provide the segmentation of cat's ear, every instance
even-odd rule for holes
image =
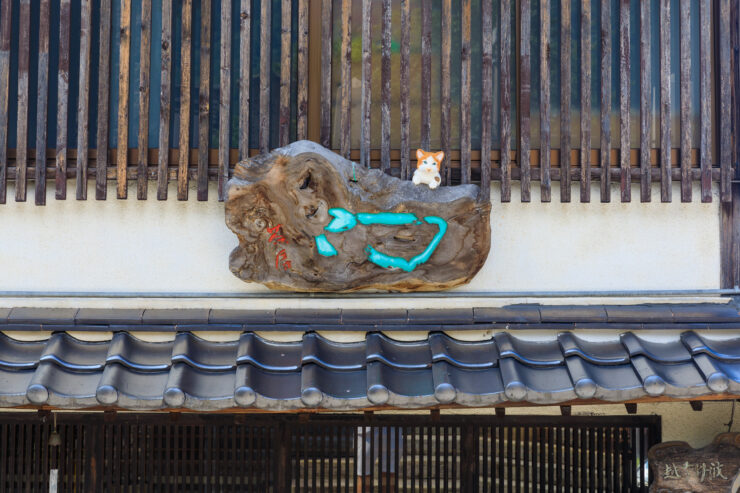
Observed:
[[[435,153],[434,159],[439,163],[440,163],[443,161],[444,157],[444,152],[442,151]]]
[[[416,155],[417,159],[423,159],[425,154],[423,150],[419,148],[420,149],[417,149]]]

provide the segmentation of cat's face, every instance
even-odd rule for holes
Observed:
[[[436,172],[439,172],[441,169],[441,165],[444,158],[444,152],[440,151],[435,153],[433,152],[427,152],[421,149],[418,149],[416,154],[417,158],[417,169],[431,170],[432,167],[436,168]]]

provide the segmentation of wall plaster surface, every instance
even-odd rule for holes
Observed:
[[[0,290],[44,291],[217,292],[266,292],[266,288],[238,280],[228,269],[228,255],[236,244],[236,237],[225,227],[223,205],[216,200],[216,190],[212,185],[208,202],[198,202],[192,192],[190,201],[117,200],[112,187],[107,201],[55,200],[50,186],[46,206],[33,206],[33,192],[23,204],[11,200],[0,209]],[[598,188],[594,186],[593,202],[560,204],[556,186],[551,204],[541,203],[535,186],[531,204],[519,203],[519,192],[515,187],[511,204],[500,203],[498,187],[492,190],[492,250],[482,270],[470,284],[458,289],[463,291],[640,290],[710,289],[719,287],[719,205],[716,192],[712,204],[701,204],[696,186],[693,203],[685,204],[677,199],[666,205],[657,200],[644,205],[637,200],[623,205],[617,198],[606,205],[598,201]],[[361,305],[376,304],[383,306],[432,306],[464,304],[470,300],[413,300],[405,297],[399,300],[362,300]],[[331,299],[331,306],[345,303]],[[289,306],[297,306],[296,300],[288,300]],[[263,307],[267,301],[257,300]]]

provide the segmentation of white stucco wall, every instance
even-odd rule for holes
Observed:
[[[59,291],[210,292],[247,292],[266,291],[261,286],[238,281],[228,270],[228,255],[236,244],[236,237],[225,227],[223,205],[216,200],[216,190],[211,188],[209,202],[196,202],[194,189],[186,203],[177,201],[172,188],[169,201],[145,200],[116,200],[113,186],[106,201],[55,200],[51,186],[45,207],[34,206],[32,190],[26,203],[13,202],[14,190],[9,188],[10,201],[0,209],[0,290]],[[513,190],[511,203],[501,204],[497,187],[492,191],[492,250],[484,267],[470,284],[458,289],[468,291],[617,290],[700,289],[719,287],[719,209],[717,196],[711,204],[700,204],[697,186],[692,204],[681,203],[679,190],[675,187],[673,203],[660,203],[658,190],[653,191],[654,202],[620,204],[618,194],[613,194],[613,203],[601,204],[596,186],[590,204],[581,204],[576,193],[572,203],[560,204],[558,187],[553,188],[553,202],[545,205],[539,201],[539,187],[533,187],[532,203],[520,204],[518,188]],[[636,187],[632,197],[640,198]]]

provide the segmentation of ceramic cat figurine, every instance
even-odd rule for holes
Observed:
[[[430,189],[435,189],[440,185],[441,181],[440,171],[442,162],[444,158],[444,152],[440,151],[435,153],[431,152],[426,152],[421,149],[417,149],[417,168],[414,173],[412,180],[415,185],[424,184],[428,185]]]

